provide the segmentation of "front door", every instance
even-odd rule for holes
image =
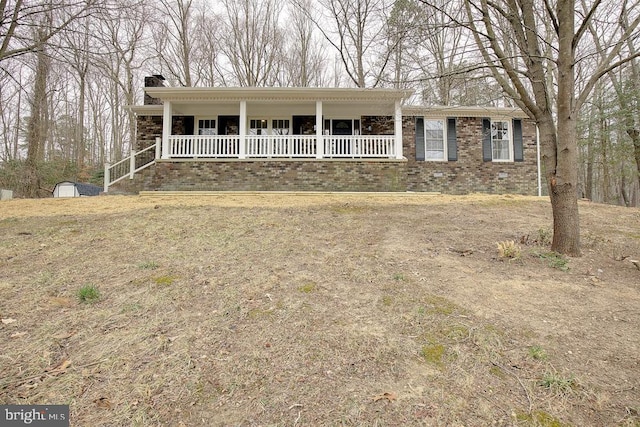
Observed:
[[[292,118],[292,126],[293,124],[292,134],[297,135],[311,135],[315,134],[315,129],[316,120],[315,116],[295,116],[295,114]]]
[[[219,116],[218,120],[219,124],[218,133],[220,135],[239,135],[239,116]]]
[[[353,119],[332,119],[332,135],[353,135]]]

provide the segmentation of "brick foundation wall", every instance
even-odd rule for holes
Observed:
[[[488,193],[505,193],[529,195],[537,195],[537,158],[535,125],[529,120],[522,120],[524,162],[484,162],[482,154],[482,118],[472,117],[458,117],[456,123],[458,151],[458,160],[445,162],[423,161],[416,161],[415,128],[415,117],[403,117],[403,138],[404,154],[407,159],[407,191],[432,191],[453,194],[466,194],[475,192]]]
[[[141,185],[146,190],[191,191],[354,191],[381,192],[406,191],[406,160],[389,161],[363,161],[317,160],[303,161],[299,160],[213,161],[198,161],[194,160],[178,161],[161,160],[146,174]]]

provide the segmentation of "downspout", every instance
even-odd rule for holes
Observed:
[[[538,188],[538,197],[542,197],[542,190],[541,169],[540,146],[540,135],[539,128],[536,123],[536,137],[537,159],[537,176],[538,184],[537,182]]]

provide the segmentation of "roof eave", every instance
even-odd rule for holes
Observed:
[[[133,112],[134,114],[142,116],[142,115],[151,116],[163,116],[163,105],[129,105],[125,107],[125,108]]]
[[[346,88],[262,88],[248,87],[192,88],[182,87],[178,88],[156,87],[144,88],[149,96],[172,102],[205,101],[237,101],[246,100],[250,101],[261,100],[280,100],[285,101],[289,100],[304,101],[358,101],[385,102],[406,100],[413,94],[413,90],[401,89],[368,89]]]
[[[522,110],[516,107],[494,107],[472,106],[405,106],[403,109],[403,115],[417,115],[429,117],[498,117],[521,118],[528,118],[527,114]]]

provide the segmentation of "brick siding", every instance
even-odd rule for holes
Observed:
[[[535,126],[530,120],[522,120],[524,162],[484,162],[482,154],[482,117],[457,117],[458,160],[446,162],[416,161],[415,128],[415,117],[405,116],[402,121],[403,131],[403,153],[407,160],[294,160],[288,159],[266,160],[183,160],[177,161],[161,160],[154,166],[144,171],[141,177],[137,177],[132,188],[150,190],[271,191],[398,191],[439,192],[452,194],[483,193],[506,193],[532,195],[537,194],[536,137]],[[155,143],[155,138],[162,136],[162,116],[138,116],[137,121],[138,129],[137,146],[138,150]],[[363,134],[393,134],[393,117],[363,116],[361,122]],[[184,117],[175,117],[172,124],[174,135],[184,131]]]
[[[522,120],[524,162],[484,162],[482,152],[482,118],[474,117],[458,117],[456,126],[458,161],[439,162],[435,161],[416,161],[415,126],[415,117],[403,117],[403,138],[404,154],[407,159],[407,191],[432,191],[453,194],[464,194],[477,192],[486,193],[505,193],[531,195],[537,195],[537,155],[535,126],[530,120]]]

